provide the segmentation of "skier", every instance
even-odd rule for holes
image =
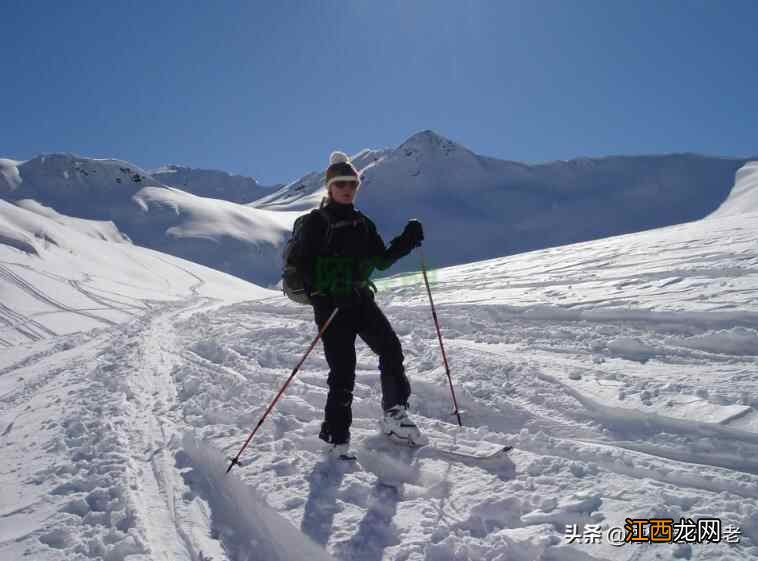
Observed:
[[[322,336],[325,355],[330,370],[328,376],[328,393],[319,438],[330,444],[330,452],[344,459],[356,459],[350,451],[350,432],[356,363],[355,340],[357,334],[379,357],[383,415],[381,426],[384,433],[412,444],[421,444],[421,433],[407,412],[411,389],[403,364],[404,357],[399,339],[374,298],[375,287],[369,278],[374,269],[384,270],[422,244],[423,234],[421,223],[414,219],[409,220],[402,234],[393,239],[387,249],[372,220],[353,207],[353,203],[360,184],[359,174],[345,153],[337,151],[332,153],[326,173],[326,196],[322,199],[320,207],[306,216],[302,228],[302,243],[297,257],[303,274],[303,284],[314,310],[314,319],[320,329],[337,306],[338,312]]]

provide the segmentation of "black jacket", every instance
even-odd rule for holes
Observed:
[[[413,249],[411,241],[402,234],[394,238],[387,248],[373,221],[356,210],[352,204],[343,204],[333,201],[321,208],[327,212],[332,224],[342,220],[355,220],[362,216],[364,223],[332,229],[328,245],[326,245],[327,223],[319,210],[313,210],[306,218],[302,227],[302,242],[295,257],[302,268],[306,293],[310,296],[314,293],[333,296],[353,292],[356,287],[365,286],[374,269],[385,270]]]

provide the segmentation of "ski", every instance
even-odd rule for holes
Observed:
[[[422,445],[421,448],[433,449],[434,451],[460,458],[476,460],[484,460],[495,459],[505,455],[513,449],[513,446],[508,445],[502,446],[496,449],[488,451],[482,451],[468,452],[450,449],[431,443],[426,445]]]
[[[503,456],[512,450],[514,446],[508,445],[502,445],[485,442],[470,442],[466,448],[455,448],[438,441],[426,438],[427,442],[415,443],[407,439],[404,439],[393,433],[388,435],[385,435],[390,442],[399,446],[407,446],[413,449],[427,449],[463,459],[482,460],[494,459]],[[486,445],[486,450],[481,446]]]

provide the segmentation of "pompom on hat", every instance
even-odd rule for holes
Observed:
[[[330,156],[330,165],[345,162],[349,162],[349,156],[345,153],[341,151],[333,151]]]
[[[331,184],[337,181],[355,181],[360,187],[360,182],[359,173],[352,164],[347,154],[340,151],[333,151],[330,156],[330,164],[326,171],[326,189],[328,190]]]

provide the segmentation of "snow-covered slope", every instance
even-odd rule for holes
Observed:
[[[155,175],[127,162],[84,158],[68,154],[56,154],[36,158],[27,162],[3,161],[0,177],[11,178],[0,184],[0,196],[46,216],[55,215],[57,221],[72,224],[79,218],[87,219],[81,223],[92,229],[95,219],[115,230],[111,235],[126,236],[136,244],[190,260],[262,284],[271,285],[279,281],[281,269],[280,251],[297,213],[270,212],[223,200],[196,196],[162,184],[159,178],[170,174],[162,173]],[[217,187],[230,196],[252,187],[246,177],[237,185],[233,176],[182,170],[193,182],[209,176],[216,182],[208,182],[209,189]],[[193,188],[203,191],[193,183]]]
[[[225,296],[234,300],[268,293],[263,289],[214,270],[131,244],[111,223],[101,223],[62,216],[29,200],[18,206],[0,200],[0,344],[6,347],[72,333],[91,328],[116,325],[144,312],[152,306],[151,301],[170,301],[188,298]]]
[[[102,224],[64,217],[36,204],[16,206],[0,200],[0,423],[3,461],[0,465],[0,559],[83,559],[128,560],[222,559],[225,553],[209,531],[209,510],[199,500],[187,508],[171,503],[172,486],[182,483],[166,479],[174,470],[169,454],[160,449],[148,450],[162,426],[151,415],[170,403],[163,399],[173,391],[171,383],[161,377],[173,364],[171,355],[161,352],[169,332],[150,322],[180,310],[207,309],[253,297],[266,297],[277,294],[196,264],[131,245],[127,239],[96,235],[110,231]],[[288,522],[266,506],[264,499],[233,478],[217,481],[218,460],[193,444],[192,437],[170,431],[170,437],[182,443],[182,454],[176,461],[193,470],[185,475],[196,493],[217,509],[222,504],[230,518],[213,521],[224,526],[226,547],[238,539],[236,559],[256,540],[255,552],[270,560],[306,559],[325,560],[330,557],[308,539],[286,536]],[[135,346],[133,336],[146,337],[152,347]],[[137,356],[152,362],[141,366],[131,361]],[[113,433],[118,427],[129,429],[119,437]],[[143,407],[150,400],[152,413]],[[165,499],[163,510],[154,508]],[[142,331],[152,325],[152,334]]]
[[[184,166],[168,165],[149,172],[151,176],[155,178],[165,185],[171,186],[195,195],[216,199],[221,199],[237,203],[248,203],[265,196],[278,189],[282,186],[264,186],[260,184],[253,178],[238,175],[234,175],[218,170],[197,169]]]
[[[200,197],[171,188],[147,187],[137,193],[133,198],[139,205],[142,213],[136,219],[144,219],[144,224],[137,223],[128,229],[133,239],[137,243],[212,267],[248,280],[254,280],[266,286],[273,285],[279,281],[281,273],[281,248],[289,237],[297,212],[273,212],[220,200]]]
[[[361,467],[341,470],[323,456],[317,435],[326,393],[327,366],[319,343],[230,476],[223,471],[316,334],[311,310],[265,291],[224,307],[222,294],[192,295],[210,287],[144,249],[93,239],[18,207],[3,205],[4,228],[43,257],[1,245],[7,284],[55,297],[59,306],[37,311],[14,296],[2,301],[40,336],[9,341],[0,358],[0,559],[152,561],[159,560],[320,559],[330,555],[349,560],[646,561],[668,559],[748,561],[758,557],[758,245],[758,213],[746,213],[431,271],[429,275],[452,376],[463,412],[464,429],[453,424],[449,391],[423,281],[418,274],[382,279],[377,299],[400,337],[413,390],[412,413],[432,441],[465,448],[512,443],[511,455],[486,462],[456,458],[430,448],[414,450],[390,446],[376,435],[380,390],[376,357],[358,340],[353,435]],[[606,529],[622,527],[626,518],[721,519],[722,543],[610,545]],[[130,312],[127,322],[111,325],[83,317],[94,330],[53,336],[61,306],[117,321]],[[566,525],[587,532],[597,524],[601,543],[567,542]],[[75,239],[93,249],[62,268],[68,250],[57,245]],[[81,292],[63,290],[72,277],[103,302],[83,301]],[[127,268],[101,280],[103,260]],[[20,219],[44,221],[26,227]]]
[[[738,214],[750,213],[754,213],[758,212],[758,162],[750,162],[740,169],[737,173],[735,183],[728,197],[721,205],[711,216],[716,217],[720,217]]]
[[[426,228],[425,254],[433,266],[451,265],[700,219],[716,209],[725,199],[744,160],[688,155],[613,157],[529,165],[481,156],[431,131],[421,131],[396,148],[361,151],[353,157],[364,178],[356,204],[374,219],[386,241],[398,234],[410,217],[420,218]],[[323,171],[313,172],[246,205],[220,203],[218,197],[245,202],[259,186],[252,179],[215,172],[171,166],[150,172],[120,160],[96,160],[63,154],[36,157],[26,162],[0,160],[0,196],[9,200],[32,199],[66,216],[111,221],[137,244],[165,251],[270,287],[280,278],[282,247],[296,215],[318,206],[323,195]],[[396,265],[395,271],[418,269],[418,260],[407,256]],[[179,195],[180,188],[167,189],[165,182],[214,198]]]
[[[699,219],[716,209],[727,196],[736,172],[746,160],[700,156],[691,154],[583,159],[528,165],[481,156],[429,130],[415,134],[397,148],[378,151],[365,150],[354,157],[365,178],[355,204],[374,218],[386,239],[395,236],[410,217],[417,217],[424,223],[427,234],[425,250],[430,262],[442,266],[659,227]],[[323,194],[323,173],[314,173],[290,184],[276,193],[252,204],[264,208],[282,208],[304,210],[318,204]],[[416,269],[419,263],[407,257],[397,265],[401,270]]]
[[[301,178],[282,187],[270,194],[249,204],[254,207],[269,210],[288,211],[298,211],[302,213],[318,206],[326,193],[323,187],[325,172],[312,172]],[[375,150],[365,149],[350,158],[356,167],[364,173],[376,165],[393,152],[393,149]]]
[[[117,229],[112,221],[99,221],[75,218],[58,213],[53,209],[40,204],[37,201],[29,199],[23,199],[15,203],[17,206],[44,217],[75,230],[83,234],[103,240],[119,243],[129,241],[128,237]]]

